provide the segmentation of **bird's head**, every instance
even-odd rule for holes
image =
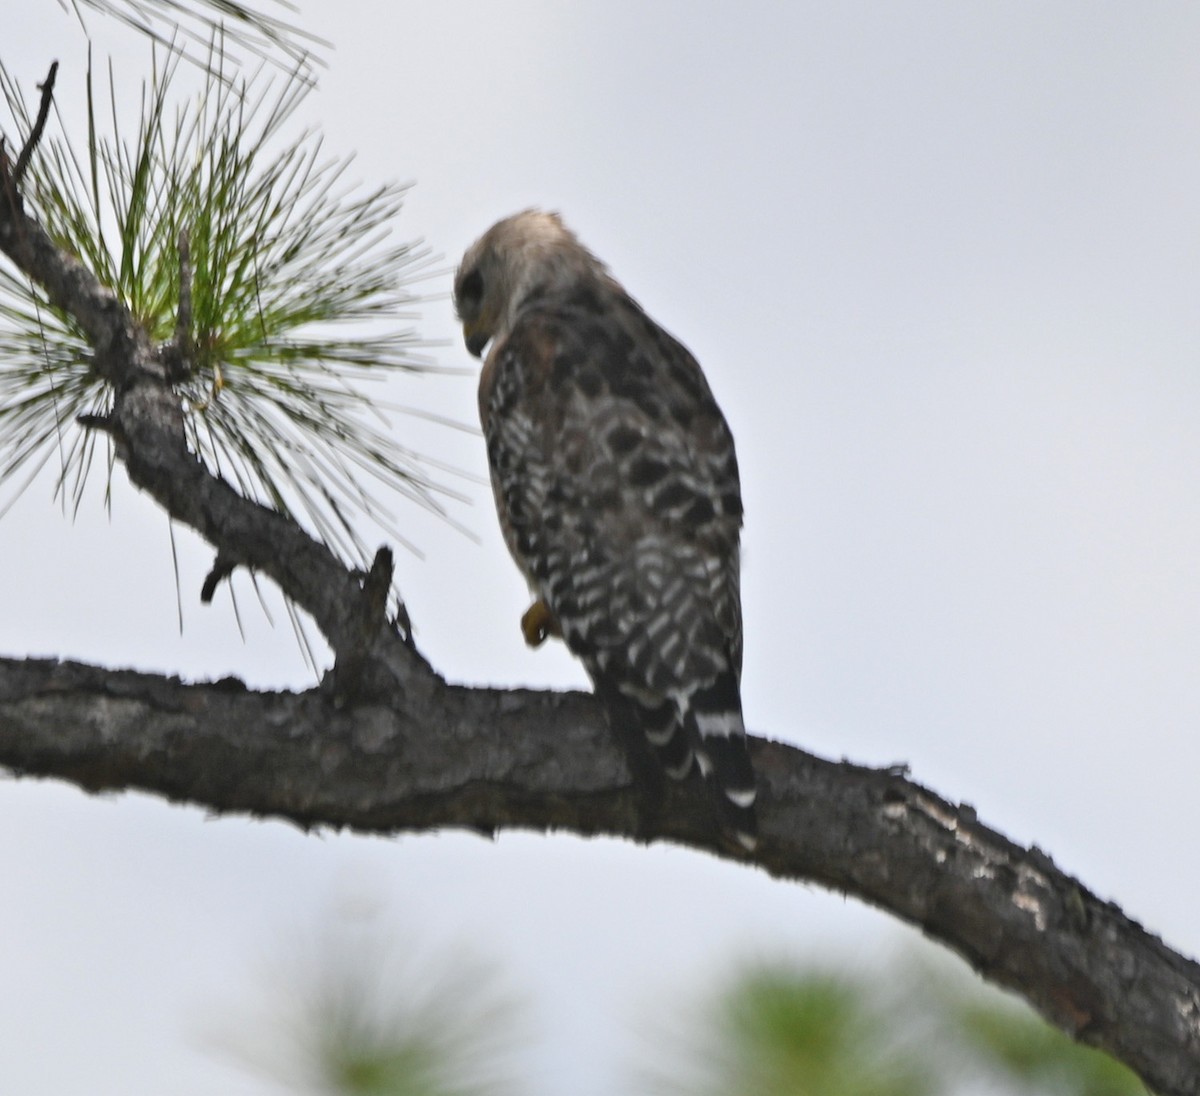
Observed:
[[[467,249],[454,280],[454,301],[468,351],[479,358],[490,341],[503,339],[510,331],[521,305],[536,293],[564,288],[581,276],[598,273],[605,277],[603,266],[578,241],[557,214],[530,209],[501,220]]]

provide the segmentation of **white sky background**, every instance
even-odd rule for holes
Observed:
[[[360,2],[319,7],[302,22],[338,47],[300,119],[323,127],[330,152],[357,152],[358,177],[417,181],[398,228],[453,261],[494,219],[535,203],[559,210],[651,313],[699,356],[737,437],[748,514],[745,539],[746,717],[755,731],[865,763],[910,762],[914,775],[1020,842],[1032,842],[1184,952],[1199,953],[1196,784],[1200,750],[1200,15],[1194,4],[526,4]],[[264,967],[346,920],[405,950],[469,949],[493,959],[528,1005],[527,1093],[626,1091],[640,1036],[738,958],[768,954],[863,956],[909,936],[858,904],[677,850],[506,833],[494,844],[460,834],[382,839],[303,835],[281,824],[218,819],[136,795],[94,799],[64,785],[0,780],[0,1077],[11,1092],[262,1096],[277,1089],[230,1066],[210,1045],[272,989]],[[185,626],[179,635],[166,520],[122,476],[110,523],[96,493],[72,526],[36,485],[0,524],[0,653],[68,657],[202,678],[233,674],[263,687],[310,684],[285,623],[270,631],[238,578],[248,641],[241,642],[225,592],[207,609],[197,595],[213,554],[180,530]],[[427,556],[399,555],[398,577],[426,655],[454,681],[581,686],[584,676],[561,651],[525,651],[516,624],[527,600],[481,485],[463,518],[482,538],[477,545],[416,512],[404,519]],[[2,59],[30,90],[57,56],[60,111],[82,113],[83,43],[69,17],[47,2],[6,31]],[[475,376],[413,380],[401,399],[473,422]],[[484,475],[481,440],[399,421],[428,451]],[[427,303],[420,324],[442,365],[468,366],[445,296]],[[145,69],[146,48],[133,35],[113,34],[125,77]]]

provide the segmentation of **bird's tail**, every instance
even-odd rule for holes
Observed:
[[[644,735],[666,775],[675,780],[685,779],[692,770],[694,758],[693,740],[674,703],[668,700],[655,707],[642,707],[641,720]]]
[[[596,681],[596,693],[602,704],[610,727],[621,746],[644,809],[657,810],[662,798],[664,771],[671,771],[671,764],[683,764],[685,774],[692,766],[692,749],[680,727],[674,735],[662,736],[678,718],[673,703],[667,701],[657,705],[649,705],[626,696],[616,687],[601,679]],[[662,739],[664,746],[655,746],[656,739]]]
[[[621,742],[636,783],[651,801],[659,796],[663,773],[676,781],[687,778],[696,764],[712,793],[721,829],[743,850],[752,851],[757,847],[756,783],[748,752],[737,679],[731,671],[680,700],[665,699],[656,705],[630,698],[605,682],[597,681],[597,693],[605,709],[611,726]]]
[[[682,712],[689,739],[695,743],[696,762],[713,793],[723,829],[744,849],[751,852],[757,847],[756,782],[748,751],[737,677],[732,671],[725,671],[710,684],[691,693],[683,703]]]

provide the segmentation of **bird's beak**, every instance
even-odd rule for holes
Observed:
[[[490,333],[483,329],[485,325],[481,324],[478,317],[472,317],[471,321],[463,320],[463,336],[466,347],[472,356],[479,358],[490,337]]]
[[[464,328],[464,340],[469,353],[476,358],[480,357],[488,341],[488,335],[477,331],[473,332]]]

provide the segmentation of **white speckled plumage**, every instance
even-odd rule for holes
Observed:
[[[479,403],[497,507],[507,545],[537,597],[551,612],[569,649],[582,660],[614,723],[636,718],[669,775],[685,777],[695,761],[713,786],[723,829],[749,848],[756,836],[755,783],[746,747],[740,695],[742,648],[739,547],[742,509],[733,437],[693,356],[648,316],[554,214],[527,211],[498,222],[467,251],[455,280],[455,300],[469,350],[480,355],[488,347],[480,380]]]

